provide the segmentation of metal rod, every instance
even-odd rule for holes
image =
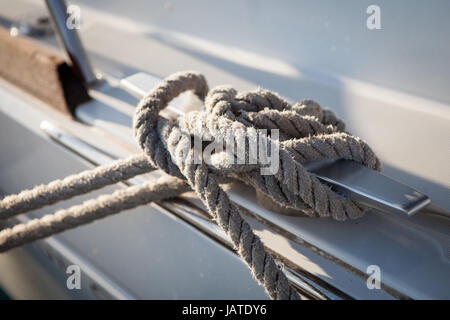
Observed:
[[[77,33],[76,28],[70,28],[66,25],[69,18],[66,4],[64,0],[45,0],[47,6],[57,34],[62,45],[75,71],[85,84],[89,87],[91,87],[98,83],[98,79],[93,70],[83,47]]]

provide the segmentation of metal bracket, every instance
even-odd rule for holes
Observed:
[[[330,185],[332,189],[350,199],[376,209],[390,213],[396,213],[401,215],[412,216],[430,203],[429,197],[408,186],[394,180],[376,171],[370,169],[354,161],[342,159],[337,160],[317,161],[305,164],[306,169],[322,181]]]

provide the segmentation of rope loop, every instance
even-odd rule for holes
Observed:
[[[329,110],[321,108],[319,104],[311,100],[305,100],[292,105],[275,93],[265,90],[239,93],[230,86],[219,86],[209,91],[204,76],[193,72],[184,72],[173,75],[159,85],[142,100],[136,111],[134,131],[141,148],[154,165],[173,175],[188,181],[191,186],[186,172],[195,171],[200,164],[195,162],[192,140],[196,138],[214,140],[218,137],[232,137],[231,141],[226,139],[223,143],[227,153],[231,151],[231,159],[242,158],[249,160],[249,147],[254,141],[254,130],[279,130],[279,139],[275,139],[271,136],[258,136],[266,146],[274,145],[279,152],[279,169],[271,175],[261,175],[261,169],[267,167],[267,163],[260,163],[258,157],[255,163],[226,163],[230,157],[223,152],[216,152],[209,162],[202,164],[211,176],[241,180],[251,185],[283,207],[300,210],[312,216],[329,217],[339,220],[362,217],[366,208],[337,194],[307,171],[302,164],[314,160],[343,158],[359,162],[375,170],[381,170],[380,162],[368,145],[362,140],[345,132],[345,124]],[[199,111],[192,111],[173,122],[161,117],[157,118],[156,114],[178,95],[186,90],[193,90],[200,98],[204,98],[205,108]],[[202,146],[200,153],[204,152],[206,148]],[[240,150],[244,150],[244,155],[238,154]],[[143,121],[150,118],[152,122]]]

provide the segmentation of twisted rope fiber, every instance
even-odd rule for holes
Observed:
[[[0,219],[6,219],[18,214],[38,209],[48,205],[99,189],[112,184],[132,178],[137,175],[143,174],[156,169],[151,166],[144,154],[138,154],[125,159],[121,159],[107,165],[97,167],[92,170],[83,171],[81,173],[69,176],[61,180],[55,180],[46,185],[39,185],[30,190],[24,190],[18,194],[6,196],[0,203]]]
[[[242,217],[237,206],[231,201],[218,183],[232,179],[238,179],[250,184],[268,196],[281,206],[300,210],[312,216],[329,217],[339,220],[360,217],[366,209],[336,194],[303,169],[302,162],[328,158],[344,158],[357,161],[375,170],[380,170],[380,163],[369,147],[360,139],[345,132],[345,124],[329,110],[324,110],[315,102],[307,100],[291,105],[272,92],[261,90],[239,94],[231,87],[221,86],[208,92],[208,86],[203,76],[194,72],[185,72],[172,75],[150,92],[138,105],[134,120],[134,133],[143,154],[75,175],[7,197],[0,202],[0,220],[106,186],[158,168],[169,174],[164,180],[120,190],[55,213],[0,232],[0,251],[5,251],[25,243],[48,236],[103,217],[150,202],[172,197],[191,189],[196,192],[220,227],[228,234],[240,256],[248,265],[257,281],[264,286],[270,297],[274,299],[298,299],[299,295],[289,284],[283,272],[279,270],[270,254],[266,251],[262,243]],[[280,169],[272,175],[261,175],[260,169],[267,164],[240,165],[230,164],[219,152],[212,162],[196,164],[194,151],[190,144],[192,136],[225,136],[231,129],[234,144],[249,144],[248,133],[253,129],[280,129],[280,141],[267,137],[264,143],[279,145]],[[158,115],[174,97],[189,89],[205,101],[205,110],[191,112],[173,122]],[[238,151],[236,147],[234,156],[239,157]],[[249,154],[243,156],[248,160]]]
[[[180,179],[172,177],[164,177],[154,182],[118,190],[109,195],[102,195],[95,199],[88,200],[79,205],[73,206],[67,209],[58,210],[53,214],[48,214],[41,218],[31,220],[26,223],[15,225],[14,227],[5,229],[0,232],[0,242],[1,250],[11,248],[17,247],[26,243],[47,237],[65,230],[71,229],[119,212],[152,202],[161,200],[177,196],[182,193],[190,190],[189,186]]]

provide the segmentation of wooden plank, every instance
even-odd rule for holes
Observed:
[[[72,116],[76,107],[90,99],[86,88],[70,66],[60,57],[45,49],[40,47],[31,41],[23,37],[18,36],[12,37],[6,29],[0,27],[0,76],[30,93],[56,109],[62,112]]]

